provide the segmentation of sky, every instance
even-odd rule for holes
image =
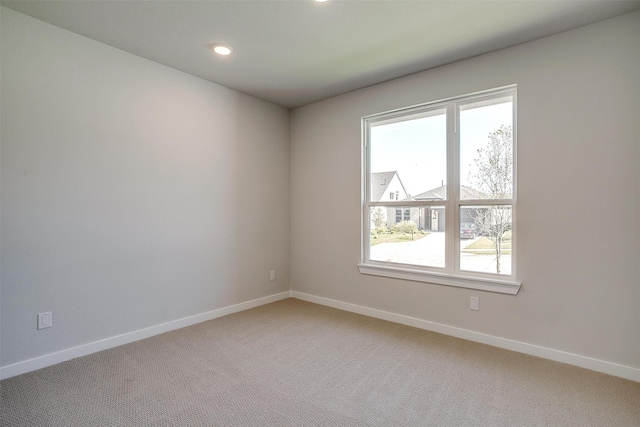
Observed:
[[[434,189],[446,183],[446,118],[444,110],[439,114],[391,123],[372,126],[370,134],[371,164],[371,172],[397,171],[409,195],[416,195]],[[489,133],[495,131],[502,125],[512,125],[512,102],[501,103],[485,106],[466,108],[460,112],[460,168],[462,185],[468,185],[467,181],[477,155],[477,149],[487,144]]]

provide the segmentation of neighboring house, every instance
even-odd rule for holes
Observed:
[[[375,208],[371,215],[371,229],[376,228],[376,223],[381,224],[391,229],[396,223],[403,221],[413,221],[419,229],[433,231],[445,231],[445,211],[444,206],[427,206],[425,207],[381,207]],[[415,196],[410,196],[406,191],[397,171],[371,173],[371,200],[383,202],[388,201],[437,201],[446,199],[447,185],[443,185]],[[466,186],[460,186],[460,196],[464,199],[484,199],[483,195],[478,191]],[[460,223],[475,223],[476,208],[463,208],[460,213]]]
[[[397,171],[391,171],[387,172],[379,172],[371,174],[371,200],[383,202],[388,201],[393,201],[412,200],[406,190]],[[376,222],[384,224],[387,228],[391,228],[395,224],[404,220],[413,220],[419,226],[418,218],[419,213],[417,208],[410,208],[381,207],[374,209],[371,215],[371,228],[376,228]]]
[[[432,206],[428,206],[420,209],[420,222],[417,226],[421,229],[435,231],[445,231],[445,216],[444,207]],[[411,199],[418,201],[432,201],[445,200],[447,192],[447,185],[446,184],[415,196]],[[475,223],[476,209],[462,207],[460,214],[460,223]],[[460,186],[460,195],[462,199],[481,199],[484,197],[478,191],[466,186]]]

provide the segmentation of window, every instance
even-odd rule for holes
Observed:
[[[362,273],[514,294],[518,292],[520,285],[515,275],[516,237],[515,219],[516,213],[516,87],[500,89],[370,116],[363,118],[363,228],[362,262],[358,265]],[[382,194],[390,194],[389,201],[382,198]]]
[[[396,223],[399,223],[403,221],[410,221],[410,216],[411,209],[407,208],[403,209],[401,208],[397,208],[396,211]]]

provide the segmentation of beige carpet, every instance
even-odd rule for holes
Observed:
[[[182,329],[1,381],[0,424],[4,426],[640,426],[640,384],[574,367],[296,300],[289,299]]]

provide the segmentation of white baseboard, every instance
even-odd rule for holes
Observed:
[[[385,311],[348,303],[295,291],[291,291],[291,296],[298,299],[347,311],[435,332],[518,352],[572,365],[634,381],[640,382],[640,369],[553,349],[481,333]]]
[[[229,306],[153,326],[97,341],[74,347],[5,366],[0,367],[0,379],[8,378],[57,364],[65,361],[129,343],[181,328],[252,308],[290,297],[290,291],[284,292]]]
[[[174,330],[291,297],[310,302],[389,321],[460,338],[518,352],[569,364],[635,381],[640,383],[640,369],[634,368],[588,357],[526,343],[503,338],[389,312],[295,291],[288,291],[237,304],[116,336],[8,365],[0,368],[0,379],[8,378],[104,350]]]

